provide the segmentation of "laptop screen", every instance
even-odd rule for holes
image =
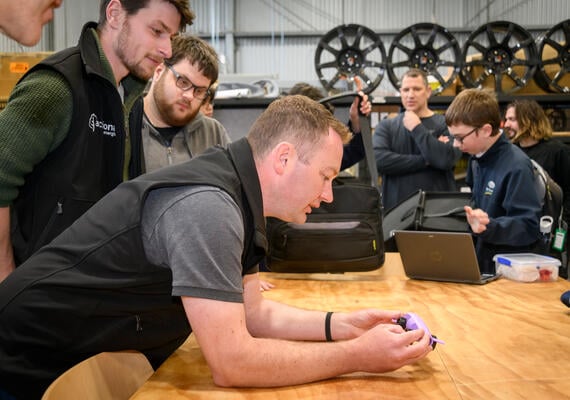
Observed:
[[[467,283],[483,283],[488,278],[481,276],[471,234],[467,233],[451,232],[417,231],[395,231],[395,237],[406,275],[411,278],[418,279]]]

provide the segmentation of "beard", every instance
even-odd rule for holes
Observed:
[[[518,136],[518,132],[512,129],[508,128],[503,128],[504,131],[509,139],[513,140]]]
[[[177,102],[172,103],[166,95],[165,92],[166,78],[166,74],[162,74],[154,84],[152,93],[153,99],[164,123],[170,126],[177,126],[181,127],[186,125],[194,119],[199,112],[200,106],[193,107],[191,103],[182,98]],[[184,102],[189,108],[185,112],[179,110],[177,103]]]
[[[142,80],[147,81],[152,77],[153,70],[144,68],[140,63],[130,58],[127,54],[131,42],[132,44],[129,20],[127,18],[118,36],[117,46],[116,49],[117,56],[126,67],[128,69],[129,73]]]

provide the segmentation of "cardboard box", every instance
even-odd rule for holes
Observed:
[[[6,101],[15,85],[18,81],[29,69],[48,56],[52,54],[51,52],[46,52],[24,53],[0,53],[0,101]]]
[[[496,254],[493,258],[496,264],[496,272],[501,274],[505,278],[521,282],[556,281],[558,278],[561,261],[555,258],[537,254],[529,253],[519,253],[515,254]]]

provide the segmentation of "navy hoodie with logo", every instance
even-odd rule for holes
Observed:
[[[472,156],[469,161],[466,182],[472,189],[472,207],[481,209],[489,215],[490,221],[485,231],[474,236],[477,254],[481,271],[485,273],[492,273],[496,270],[492,259],[495,254],[502,253],[512,253],[532,251],[537,244],[539,237],[539,221],[541,210],[541,201],[535,188],[535,177],[530,159],[517,147],[510,143],[502,134],[499,139],[479,158]]]

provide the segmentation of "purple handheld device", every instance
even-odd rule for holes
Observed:
[[[409,312],[405,314],[395,322],[402,327],[406,331],[419,329],[423,329],[427,334],[431,336],[430,345],[435,349],[436,343],[445,344],[445,342],[441,340],[437,339],[437,337],[431,334],[430,331],[424,322],[417,314]]]

